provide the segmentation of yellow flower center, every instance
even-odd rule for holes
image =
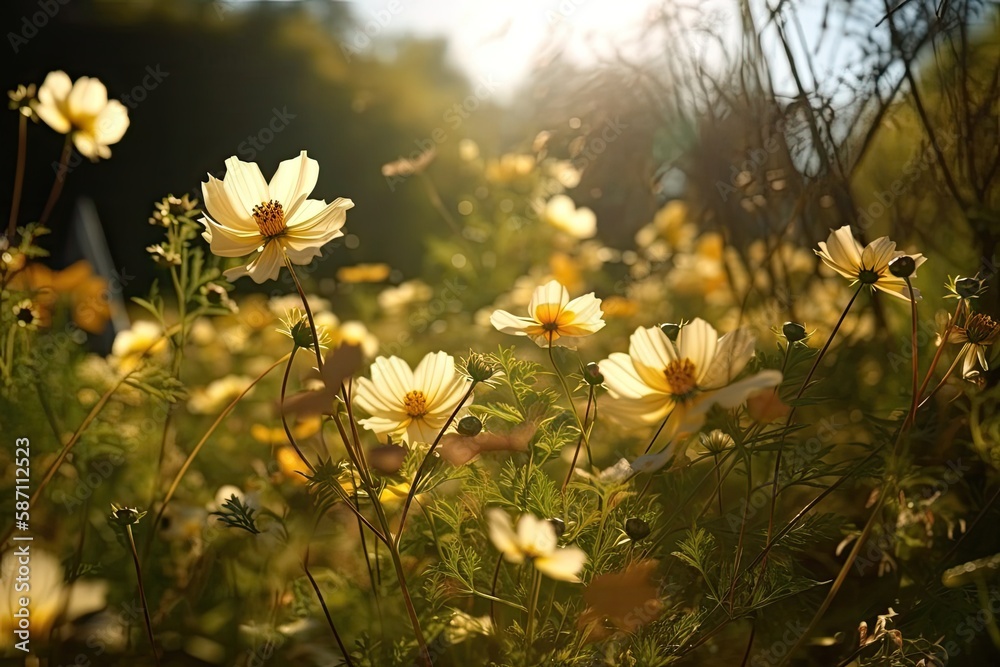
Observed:
[[[676,397],[685,397],[695,390],[697,386],[694,363],[688,359],[684,358],[670,362],[663,372],[672,394]]]
[[[412,418],[420,418],[427,414],[427,403],[426,398],[423,392],[419,390],[412,390],[405,395],[404,400],[404,408],[407,414]]]
[[[285,231],[286,227],[283,208],[281,203],[275,200],[271,200],[258,205],[253,208],[253,216],[259,228],[262,235],[267,238],[278,236]]]

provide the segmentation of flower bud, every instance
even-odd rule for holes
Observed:
[[[120,507],[112,503],[112,513],[109,518],[109,522],[120,527],[124,527],[138,523],[147,513],[134,508],[129,508],[125,506]]]
[[[649,536],[651,530],[649,525],[644,519],[633,517],[625,520],[625,532],[632,541],[639,541]]]
[[[791,343],[797,342],[803,340],[809,336],[803,324],[789,321],[784,323],[782,326],[782,335]]]
[[[471,353],[466,363],[466,370],[468,374],[474,382],[483,382],[490,379],[496,372],[495,367],[486,356],[478,353]]]
[[[598,364],[594,362],[590,362],[583,368],[583,375],[584,379],[588,385],[595,386],[601,385],[604,381],[604,377],[600,370]]]
[[[916,269],[915,259],[907,255],[903,255],[894,259],[889,262],[889,269],[893,276],[901,278],[907,278],[913,275]]]
[[[559,518],[550,518],[548,521],[553,527],[557,539],[562,537],[565,532],[566,528],[565,522]]]
[[[964,299],[969,299],[978,297],[983,292],[982,281],[972,278],[967,277],[958,279],[955,283],[955,291],[958,296]]]
[[[661,331],[672,341],[676,341],[682,325],[674,323],[665,323],[660,325]]]
[[[474,416],[470,415],[460,419],[457,427],[458,433],[463,436],[470,437],[478,435],[482,431],[483,425],[480,419]]]

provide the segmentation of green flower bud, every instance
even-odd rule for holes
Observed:
[[[473,381],[478,382],[484,382],[494,376],[496,372],[495,366],[490,362],[486,356],[478,353],[471,353],[466,363],[466,371]]]
[[[588,385],[595,386],[601,385],[604,381],[604,377],[600,370],[598,364],[594,362],[590,362],[583,368],[583,376]]]
[[[483,425],[481,420],[474,416],[469,415],[460,420],[457,427],[458,433],[463,436],[470,437],[478,435],[482,431]]]
[[[649,525],[644,519],[633,517],[625,520],[625,532],[632,541],[640,541],[649,536],[651,529]]]
[[[955,283],[955,291],[958,296],[964,299],[968,299],[975,298],[981,295],[983,291],[982,281],[972,278],[967,277],[958,279]]]
[[[803,340],[809,336],[803,324],[789,321],[784,323],[782,326],[782,333],[787,340],[792,343]]]
[[[907,278],[913,275],[916,269],[915,259],[907,255],[903,255],[894,259],[889,262],[889,269],[893,276],[901,278]]]
[[[660,325],[661,331],[672,341],[676,341],[682,325],[674,323],[665,323]]]

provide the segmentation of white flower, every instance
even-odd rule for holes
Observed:
[[[81,77],[74,84],[64,71],[50,72],[39,89],[35,110],[40,118],[54,130],[63,134],[70,134],[76,149],[83,155],[95,161],[100,158],[109,158],[112,154],[108,146],[119,142],[129,126],[128,111],[120,101],[108,99],[107,90],[103,83],[95,78]]]
[[[581,337],[595,333],[604,327],[605,323],[602,318],[601,301],[591,293],[570,300],[567,289],[557,281],[553,280],[535,289],[528,305],[529,317],[517,317],[504,310],[495,310],[490,319],[491,324],[498,330],[504,333],[531,337],[540,347],[549,347],[562,337]]]
[[[695,431],[702,425],[707,411],[714,405],[730,408],[742,404],[753,391],[781,384],[782,375],[779,371],[766,370],[739,381],[733,381],[753,355],[754,337],[747,329],[739,329],[718,339],[716,330],[703,320],[698,318],[681,328],[675,344],[658,327],[638,328],[630,338],[629,354],[615,353],[599,364],[612,400],[608,414],[628,424],[651,425],[669,418],[663,432],[668,437]]]
[[[358,378],[354,401],[371,417],[359,421],[362,425],[380,436],[389,435],[409,443],[418,442],[431,443],[459,405],[467,389],[466,380],[455,368],[454,358],[443,352],[428,353],[412,372],[404,361],[396,357],[378,357],[371,366],[371,379]]]
[[[226,161],[227,173],[221,181],[210,175],[208,182],[201,184],[208,216],[201,219],[206,228],[203,236],[211,245],[212,253],[225,257],[243,257],[253,253],[254,257],[246,266],[226,270],[225,275],[230,281],[248,274],[257,284],[277,278],[286,258],[296,265],[308,264],[320,254],[323,245],[341,236],[347,210],[354,206],[350,199],[338,198],[328,205],[324,200],[307,199],[318,181],[319,164],[302,151],[298,157],[283,161],[269,183],[265,181],[257,165],[241,161],[234,156]]]
[[[19,557],[13,550],[7,552],[0,561],[0,578],[4,583],[0,596],[0,655],[13,653],[23,655],[14,649],[15,641],[20,641],[14,633],[23,619],[15,616],[22,608],[20,600],[25,597],[30,598],[30,637],[45,641],[59,620],[68,621],[99,610],[106,605],[107,582],[79,579],[70,585],[65,584],[63,569],[58,558],[50,553],[33,548],[31,552],[30,571],[30,592],[16,590],[14,583],[18,575]]]
[[[896,250],[896,244],[887,237],[880,237],[863,248],[853,236],[849,224],[832,231],[826,242],[819,242],[820,250],[815,251],[825,264],[841,275],[855,282],[861,282],[898,298],[910,301],[910,295],[904,279],[892,275],[889,269],[889,264],[893,259],[908,254]],[[921,253],[911,255],[917,269],[927,260]],[[920,300],[920,292],[914,288],[914,300]]]
[[[989,370],[986,353],[988,347],[995,343],[1000,335],[1000,325],[987,315],[980,313],[973,313],[968,316],[964,325],[956,328],[949,338],[954,342],[963,344],[958,356],[960,358],[964,358],[962,376],[967,377],[972,374],[977,360],[983,370]]]
[[[545,222],[577,239],[585,239],[593,237],[597,231],[596,216],[591,209],[584,207],[577,208],[571,198],[566,195],[560,194],[548,200],[542,213],[542,218]]]
[[[168,342],[163,330],[158,324],[144,319],[133,323],[131,328],[118,332],[112,345],[112,355],[115,366],[125,373],[135,369],[144,355],[157,355],[167,350]]]
[[[584,478],[600,486],[614,487],[624,483],[634,473],[633,468],[626,458],[621,458],[618,462],[596,474],[593,474],[581,468],[576,468],[575,473]]]
[[[216,413],[240,396],[253,382],[251,377],[239,375],[230,375],[213,381],[205,387],[195,389],[188,401],[187,406],[189,411],[196,414],[205,414]]]
[[[500,509],[494,508],[487,511],[490,539],[508,562],[520,564],[527,559],[541,573],[553,579],[571,582],[580,582],[579,575],[587,561],[587,556],[583,550],[574,546],[558,548],[558,542],[554,527],[549,521],[539,519],[530,514],[523,514],[518,521],[516,532],[507,513]]]

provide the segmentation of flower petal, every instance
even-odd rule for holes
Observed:
[[[697,318],[681,328],[678,334],[676,347],[678,356],[682,359],[688,359],[694,364],[696,379],[700,381],[706,374],[715,355],[718,338],[716,330],[704,320]]]
[[[550,555],[543,557],[536,558],[533,562],[534,567],[543,574],[553,579],[574,583],[580,581],[579,574],[583,569],[587,561],[587,555],[582,549],[573,546],[557,549]]]
[[[299,156],[281,162],[271,180],[268,187],[271,199],[282,203],[285,207],[285,214],[286,220],[291,218],[295,212],[294,205],[300,205],[315,187],[318,178],[319,166],[317,161],[308,157],[306,151],[301,151]]]
[[[74,84],[67,99],[67,106],[70,118],[76,122],[95,118],[108,103],[107,89],[103,83],[98,79],[84,76],[79,78]]]
[[[233,156],[226,160],[227,171],[223,181],[223,186],[234,207],[245,215],[252,216],[254,207],[265,202],[269,201],[269,190],[257,164],[244,162]]]
[[[493,543],[509,562],[520,563],[524,561],[524,554],[518,545],[517,536],[515,532],[509,515],[501,509],[493,508],[486,511],[490,538]]]

